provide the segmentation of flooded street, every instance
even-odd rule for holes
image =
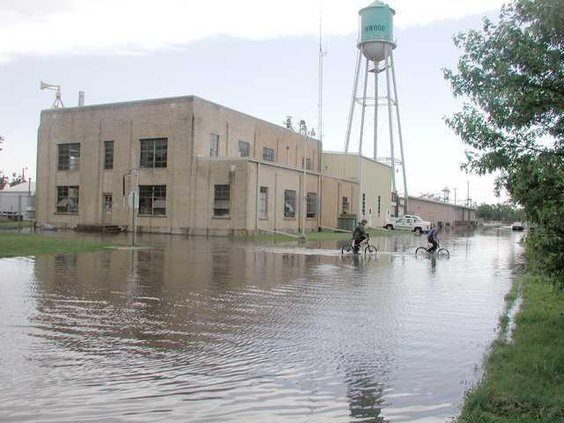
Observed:
[[[518,242],[522,234],[493,230],[474,234],[441,234],[441,244],[451,251],[450,259],[415,258],[414,248],[425,244],[425,238],[410,234],[372,239],[379,250],[376,256],[341,255],[338,241],[313,242],[295,248],[294,244],[263,244],[219,238],[185,238],[178,236],[141,236],[138,242],[149,249],[120,249],[95,253],[0,259],[0,421],[13,422],[376,422],[446,422],[458,414],[464,392],[476,381],[483,356],[495,336],[498,322],[522,249]]]

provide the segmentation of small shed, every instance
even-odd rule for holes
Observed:
[[[0,217],[7,217],[14,220],[33,220],[35,217],[35,182],[28,181],[0,190]]]

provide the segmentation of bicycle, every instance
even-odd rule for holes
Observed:
[[[373,245],[370,242],[370,238],[368,237],[361,242],[359,246],[359,249],[363,249],[365,255],[366,254],[372,254],[377,252],[377,248]],[[341,249],[341,253],[343,254],[347,252],[351,252],[353,249],[352,245],[352,241],[353,240],[349,241],[344,245],[343,245]]]
[[[450,253],[447,248],[440,247],[438,248],[434,251],[430,252],[428,248],[422,246],[416,248],[415,253],[416,256],[420,256],[424,255],[429,256],[431,255],[436,256],[442,258],[448,258],[450,257]]]

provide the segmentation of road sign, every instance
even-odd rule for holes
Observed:
[[[131,191],[128,196],[128,203],[130,208],[133,208],[138,209],[139,207],[139,196],[138,191]]]

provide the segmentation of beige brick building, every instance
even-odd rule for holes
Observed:
[[[476,224],[476,208],[440,201],[409,196],[408,200],[408,214],[415,214],[432,223],[441,226],[451,227],[458,226],[472,226]]]
[[[339,216],[344,213],[357,214],[360,202],[358,196],[358,182],[348,173],[331,173],[333,168],[321,169],[322,147],[320,142],[293,131],[193,96],[180,97],[42,111],[38,136],[37,223],[69,229],[81,225],[116,225],[130,230],[134,225],[139,231],[186,234],[233,235],[258,233],[262,230],[296,233],[315,230],[321,227],[337,227]]]
[[[381,228],[392,211],[392,206],[391,202],[392,192],[391,167],[387,165],[369,158],[357,156],[359,154],[350,154],[331,152],[324,152],[322,156],[322,169],[324,174],[330,174],[338,177],[361,181],[360,197],[353,195],[351,207],[355,210],[360,210],[360,219],[367,219],[369,227],[376,227]]]

